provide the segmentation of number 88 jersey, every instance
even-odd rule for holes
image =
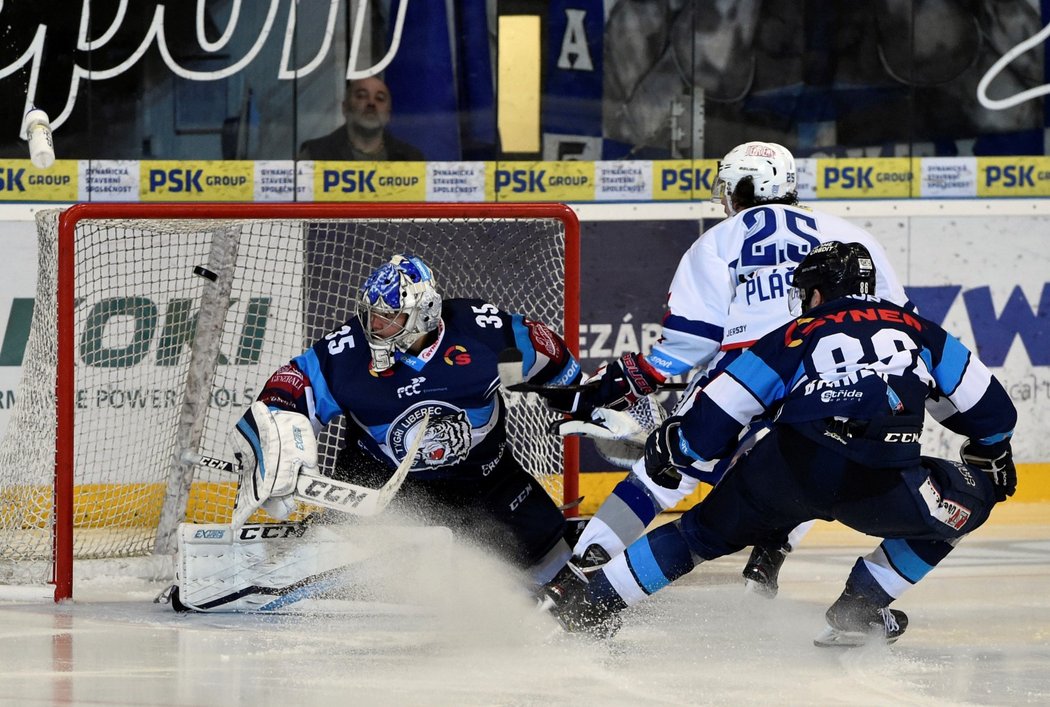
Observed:
[[[1011,431],[1015,420],[1014,406],[1000,383],[973,353],[938,325],[895,304],[872,296],[850,295],[823,304],[766,335],[736,359],[704,389],[681,426],[694,452],[705,459],[716,458],[752,417],[773,412],[777,424],[790,424],[808,429],[819,429],[803,424],[830,421],[848,422],[852,430],[880,430],[896,421],[908,420],[910,425],[921,430],[927,398],[947,399],[957,412],[939,421],[954,432],[977,440]],[[816,441],[846,453],[847,440],[842,435],[819,433]],[[883,435],[876,441],[918,443],[918,433],[899,439]],[[865,461],[876,466],[879,459],[869,458]]]

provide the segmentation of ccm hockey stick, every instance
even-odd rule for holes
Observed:
[[[297,500],[309,504],[341,511],[353,515],[367,517],[375,516],[382,512],[398,492],[410,469],[425,435],[430,413],[426,413],[418,425],[415,438],[391,478],[380,488],[372,488],[341,481],[316,473],[300,471],[293,496]],[[231,461],[185,451],[181,459],[186,463],[227,472],[238,473],[237,465]]]

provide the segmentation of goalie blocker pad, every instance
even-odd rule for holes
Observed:
[[[420,567],[425,560],[447,565],[452,533],[445,527],[429,527],[313,525],[304,523],[246,524],[236,530],[225,524],[180,524],[175,562],[175,584],[169,596],[174,610],[216,613],[271,613],[294,605],[304,611],[313,600],[346,599],[367,594],[370,586],[388,576],[400,581],[408,568]]]
[[[280,410],[270,410],[265,403],[255,401],[238,422],[232,435],[239,464],[240,479],[232,523],[235,528],[243,525],[256,510],[265,505],[268,512],[282,519],[287,517],[294,508],[290,498],[282,504],[278,499],[291,496],[296,490],[300,471],[316,472],[318,455],[316,438],[308,418],[300,413]]]

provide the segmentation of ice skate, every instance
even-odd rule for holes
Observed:
[[[611,559],[609,553],[600,545],[595,543],[590,545],[586,548],[581,556],[572,558],[572,563],[586,574],[590,574],[596,571]]]
[[[622,620],[616,612],[601,604],[592,602],[587,595],[588,580],[581,570],[569,563],[556,577],[542,589],[539,599],[539,608],[551,614],[568,633],[584,633],[600,639],[610,638],[616,634],[622,625]]]
[[[875,643],[893,644],[904,632],[908,624],[908,618],[904,612],[886,607],[879,607],[867,599],[844,592],[826,612],[827,628],[814,639],[814,645],[821,647],[853,647]]]
[[[774,598],[778,592],[778,575],[787,555],[790,551],[790,546],[786,544],[780,546],[755,546],[742,573],[745,580],[745,592],[770,599]]]

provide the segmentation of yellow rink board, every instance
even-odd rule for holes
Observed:
[[[162,484],[97,484],[77,486],[74,492],[76,513],[73,525],[81,528],[118,527],[155,527],[158,523],[164,488]],[[0,516],[0,527],[42,527],[51,504],[51,488],[35,487],[31,489],[7,489],[0,493],[0,514],[18,514],[18,519]],[[198,483],[193,484],[187,508],[187,521],[199,523],[228,523],[235,498],[235,483]],[[990,523],[1001,523],[1015,516],[1019,511],[1002,512],[1009,509],[1050,501],[1050,463],[1018,464],[1019,483],[1017,494],[993,514]],[[581,515],[592,515],[626,473],[622,471],[580,474]],[[702,483],[697,490],[671,511],[682,512],[699,502],[710,488]],[[252,518],[252,522],[265,522],[269,517],[260,511]],[[1034,522],[1040,515],[1032,510],[1021,522]],[[139,509],[119,516],[120,509]],[[1030,505],[1034,509],[1044,508],[1040,505]]]
[[[1018,464],[1018,490],[1010,500],[1012,504],[1050,501],[1050,463],[1032,463],[1030,464]],[[580,494],[584,499],[580,505],[581,515],[590,515],[594,513],[602,501],[610,494],[617,483],[624,478],[626,472],[600,472],[580,474]],[[684,511],[699,502],[711,487],[701,483],[698,489],[672,510],[676,512]],[[990,522],[998,522],[1000,513],[997,511],[991,518]]]

